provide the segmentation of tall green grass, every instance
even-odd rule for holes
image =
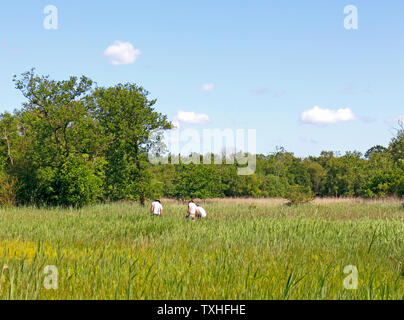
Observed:
[[[165,216],[151,217],[147,209],[136,205],[124,204],[98,205],[79,210],[22,208],[16,209],[0,209],[0,299],[404,299],[404,212],[397,203],[329,203],[292,207],[262,203],[251,204],[231,202],[227,203],[212,202],[205,204],[209,219],[195,222],[185,221],[185,206],[173,203],[165,206]],[[59,271],[58,290],[45,290],[43,283],[45,275],[43,270],[46,265],[55,265]],[[346,265],[355,265],[360,273],[358,290],[345,290],[342,283],[348,275],[343,272]]]

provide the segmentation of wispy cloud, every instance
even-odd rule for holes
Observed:
[[[109,46],[104,52],[104,55],[110,59],[111,64],[116,66],[121,65],[125,65],[134,63],[138,58],[141,54],[140,50],[134,48],[134,46],[129,42],[115,41],[113,45]]]
[[[205,83],[207,84],[203,84],[201,88],[202,91],[213,91],[215,89],[215,85],[212,83]]]
[[[393,122],[397,123],[398,122],[404,122],[404,115],[399,116],[394,118],[390,118],[389,117],[388,122],[394,123]]]
[[[273,96],[276,97],[280,97],[286,95],[286,91],[281,89],[282,90],[278,90],[274,92]]]
[[[210,118],[207,114],[191,112],[187,112],[180,110],[177,114],[175,118],[175,121],[191,124],[202,125],[207,124],[210,122]]]
[[[268,93],[268,89],[266,88],[260,87],[258,87],[253,89],[250,91],[254,94],[264,94]]]
[[[258,87],[253,89],[252,88],[251,93],[258,95],[261,95],[271,93],[271,91],[264,87]],[[286,94],[286,91],[281,89],[277,90],[272,92],[273,97],[280,97]]]
[[[323,109],[318,106],[316,106],[311,109],[306,111],[301,114],[301,121],[306,124],[323,125],[334,124],[342,122],[346,122],[350,121],[357,120],[357,118],[352,111],[348,108],[335,110],[327,109]]]
[[[377,118],[376,118],[372,116],[362,116],[358,119],[364,122],[365,123],[373,123],[377,121]]]

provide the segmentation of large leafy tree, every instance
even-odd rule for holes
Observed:
[[[389,146],[389,150],[394,160],[394,161],[398,162],[400,161],[404,161],[404,123],[400,122],[399,124],[399,128],[397,130],[397,134],[392,140]]]
[[[51,80],[48,76],[38,76],[32,70],[23,74],[19,78],[15,77],[15,84],[27,100],[19,114],[24,131],[25,138],[30,140],[30,145],[38,162],[54,167],[59,167],[64,164],[64,160],[73,154],[93,154],[95,149],[94,129],[95,123],[85,102],[86,96],[92,88],[92,81],[84,76],[79,80],[76,76],[64,81]]]
[[[371,157],[375,155],[380,154],[386,153],[387,150],[388,149],[380,145],[378,145],[369,149],[364,155],[366,159],[370,159]]]
[[[148,99],[149,93],[141,87],[131,83],[127,83],[108,88],[97,88],[92,94],[92,106],[97,120],[100,124],[107,141],[105,156],[107,161],[106,178],[106,189],[107,195],[111,200],[128,199],[138,199],[143,205],[150,190],[150,178],[146,155],[152,146],[160,141],[161,136],[150,134],[156,131],[170,129],[172,126],[165,116],[155,111],[154,107],[156,100]]]
[[[84,76],[79,79],[74,77],[61,81],[52,80],[47,76],[38,76],[31,70],[14,79],[15,85],[21,92],[26,99],[21,110],[16,113],[18,121],[18,133],[21,140],[18,159],[13,173],[18,179],[19,184],[18,191],[19,200],[23,203],[29,203],[59,205],[82,205],[96,200],[98,196],[98,190],[101,184],[100,179],[97,175],[101,143],[97,131],[97,123],[88,106],[87,97],[92,88],[92,81]],[[73,199],[82,199],[77,202]]]
[[[312,189],[314,193],[314,194],[319,195],[321,190],[322,183],[324,182],[326,175],[326,170],[317,162],[306,159],[304,162],[305,166],[310,177]]]

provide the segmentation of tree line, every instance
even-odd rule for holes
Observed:
[[[399,135],[393,139],[389,147],[376,146],[372,148],[364,155],[359,152],[347,152],[343,157],[333,152],[323,151],[320,156],[316,157],[299,158],[281,148],[269,155],[258,154],[255,174],[247,176],[237,176],[237,165],[184,165],[180,164],[176,165],[169,164],[149,167],[156,184],[160,183],[161,192],[165,197],[179,198],[196,197],[200,198],[225,197],[277,197],[291,199],[299,195],[308,200],[315,196],[322,197],[356,197],[371,198],[402,197],[404,193],[404,159],[402,155],[404,148],[404,130],[400,130]]]
[[[149,93],[143,88],[131,83],[121,84],[111,87],[99,87],[87,77],[73,77],[63,81],[52,80],[47,76],[39,76],[32,70],[14,78],[15,87],[24,95],[25,101],[20,109],[0,115],[0,205],[73,206],[78,207],[97,202],[131,200],[144,204],[147,199],[162,197],[180,198],[247,197],[278,197],[289,198],[296,194],[310,196],[355,197],[383,197],[404,195],[404,129],[402,125],[397,129],[397,133],[388,146],[375,146],[363,155],[358,152],[348,152],[342,156],[332,152],[323,151],[319,157],[300,158],[280,147],[273,154],[256,156],[257,160],[256,173],[248,176],[237,176],[238,164],[166,164],[152,165],[148,159],[148,151],[161,142],[161,135],[151,135],[150,132],[169,130],[172,126],[167,117],[153,109],[157,100],[149,99]]]

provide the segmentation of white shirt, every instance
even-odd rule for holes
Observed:
[[[197,210],[197,207],[195,203],[191,202],[188,207],[189,207],[189,212],[191,215],[195,215]]]
[[[153,210],[153,214],[156,215],[161,215],[161,210],[162,212],[163,206],[158,202],[156,201],[152,203]]]
[[[197,206],[197,209],[202,218],[206,218],[207,214],[205,210],[203,209],[205,208],[203,208],[199,206],[198,208]]]

